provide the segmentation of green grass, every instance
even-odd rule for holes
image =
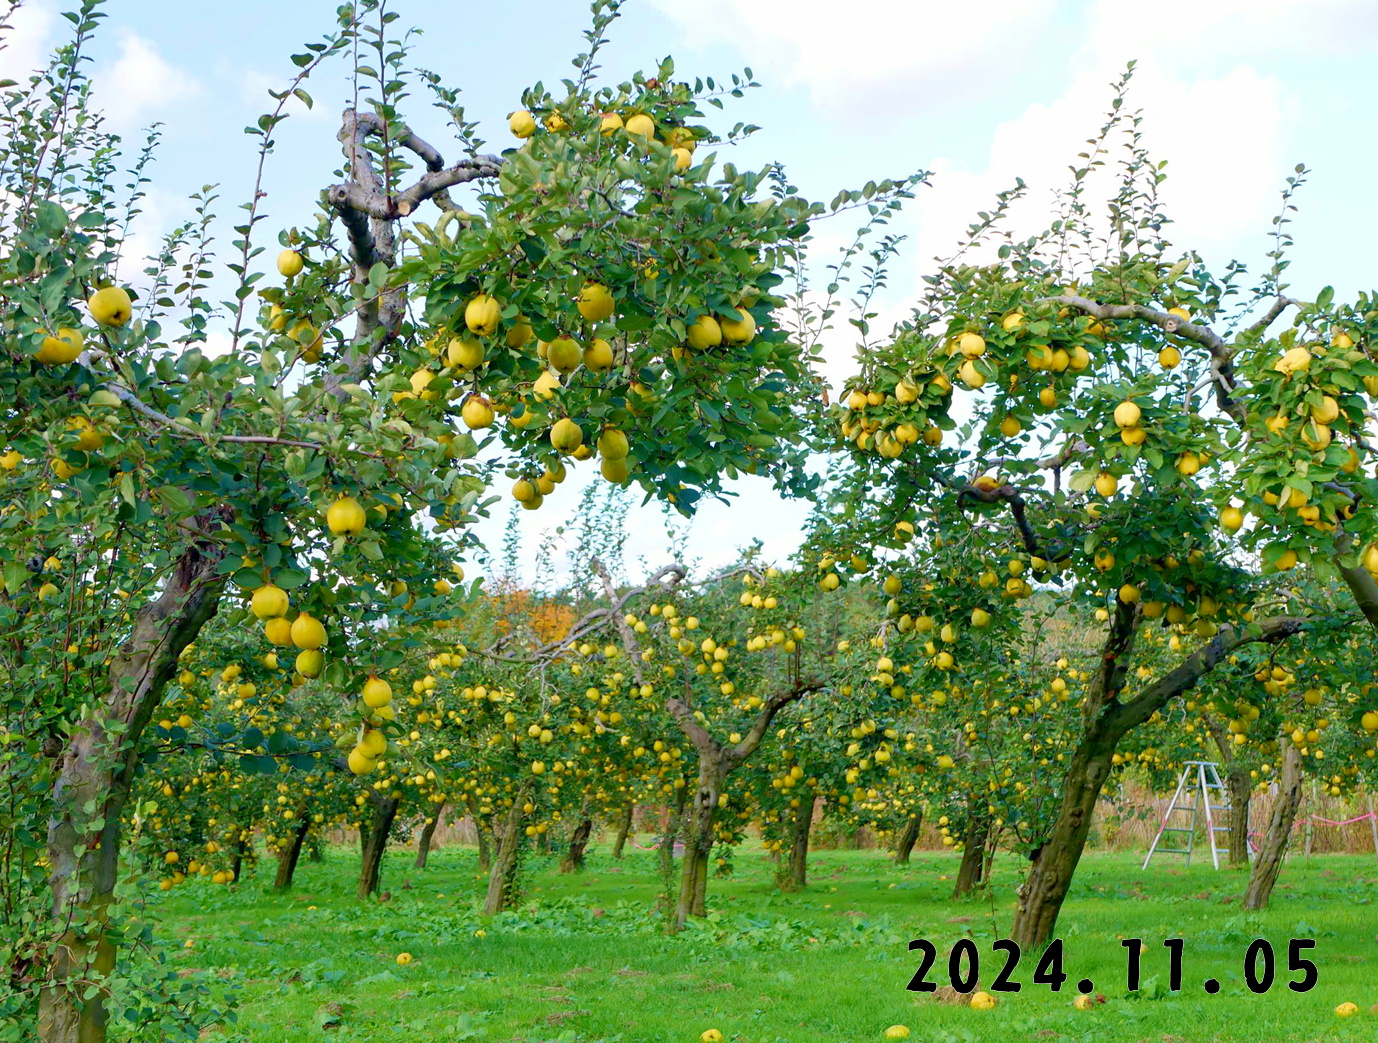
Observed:
[[[784,895],[771,885],[771,863],[751,847],[738,853],[735,876],[710,881],[710,923],[676,938],[659,933],[653,904],[659,889],[651,853],[633,852],[619,864],[595,852],[582,874],[562,875],[544,858],[528,862],[528,898],[519,911],[487,922],[474,911],[478,882],[473,851],[454,847],[437,853],[425,872],[415,872],[408,851],[390,853],[383,878],[391,900],[358,904],[353,895],[356,849],[336,849],[324,863],[302,863],[295,892],[282,897],[271,892],[271,867],[230,889],[196,881],[158,900],[162,936],[193,943],[172,958],[177,968],[211,970],[240,990],[239,1025],[220,1038],[282,1043],[326,1039],[439,1043],[452,1040],[691,1043],[708,1027],[744,1043],[879,1040],[887,1025],[905,1024],[915,1040],[1012,1042],[1027,1039],[1151,1041],[1373,1040],[1378,1034],[1374,899],[1378,868],[1371,858],[1332,855],[1289,861],[1268,912],[1244,915],[1239,907],[1242,873],[1163,863],[1142,874],[1133,855],[1087,855],[1061,918],[1068,980],[1058,995],[1030,983],[1034,963],[1026,957],[1013,977],[1025,987],[985,1014],[904,991],[916,963],[906,946],[912,936],[937,942],[941,955],[929,979],[942,981],[949,945],[969,932],[983,960],[981,983],[988,986],[999,966],[990,942],[1008,933],[1020,866],[1012,855],[997,859],[994,893],[955,903],[951,898],[956,856],[918,852],[909,867],[894,867],[878,852],[815,852],[810,888]],[[1243,956],[1250,939],[1269,937],[1278,955],[1278,981],[1267,995],[1253,996],[1243,984]],[[1287,939],[1314,936],[1320,984],[1305,995],[1287,989]],[[1122,936],[1147,940],[1142,973],[1162,986],[1155,999],[1126,995]],[[1184,992],[1166,994],[1167,958],[1161,939],[1185,937]],[[1108,1001],[1086,1013],[1072,1010],[1077,981],[1089,976]],[[1360,1016],[1340,1020],[1333,1008],[1347,999],[1360,1005]],[[1200,985],[1210,975],[1222,982],[1220,994],[1208,997]],[[415,957],[409,967],[395,964],[400,951]]]

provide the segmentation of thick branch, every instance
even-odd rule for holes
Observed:
[[[1276,643],[1315,625],[1316,619],[1301,617],[1274,617],[1255,624],[1223,627],[1215,637],[1176,668],[1127,702],[1114,705],[1106,714],[1111,729],[1121,734],[1143,723],[1173,699],[1194,687],[1204,675],[1237,648],[1250,643]]]
[[[1267,312],[1255,322],[1245,329],[1244,334],[1252,336],[1262,334],[1281,314],[1287,307],[1299,304],[1299,302],[1285,296],[1279,295]]]
[[[1183,320],[1177,316],[1138,304],[1102,304],[1081,296],[1069,294],[1039,299],[1036,303],[1051,303],[1073,308],[1101,320],[1137,319],[1151,323],[1205,347],[1211,356],[1210,368],[1216,388],[1217,403],[1222,411],[1241,423],[1245,414],[1244,406],[1232,398],[1235,385],[1232,363],[1232,348],[1209,327]]]
[[[767,700],[750,728],[739,743],[725,753],[730,770],[745,761],[758,747],[777,713],[786,706],[806,695],[825,688],[827,683],[819,679],[800,680],[790,688],[776,693]]]

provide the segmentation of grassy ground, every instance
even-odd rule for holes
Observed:
[[[528,902],[517,912],[487,922],[473,911],[478,886],[473,851],[454,847],[437,853],[425,872],[412,871],[409,851],[393,852],[385,866],[386,902],[359,904],[353,897],[357,852],[338,848],[324,863],[302,863],[295,892],[283,897],[271,892],[271,866],[231,889],[195,882],[155,901],[163,934],[192,944],[175,955],[177,967],[209,969],[240,988],[240,1025],[220,1038],[282,1043],[325,1039],[443,1043],[454,1040],[691,1043],[710,1027],[741,1043],[880,1040],[885,1027],[899,1022],[923,1041],[1105,1040],[1166,1042],[1378,1039],[1378,958],[1372,902],[1378,891],[1378,868],[1371,857],[1329,855],[1289,861],[1269,911],[1246,915],[1239,909],[1240,873],[1164,864],[1142,874],[1133,855],[1087,855],[1061,919],[1068,979],[1060,994],[1030,983],[1034,962],[1026,957],[1013,977],[1025,986],[987,1013],[904,991],[917,962],[906,947],[910,937],[934,940],[941,953],[929,980],[944,980],[948,947],[965,934],[975,939],[983,964],[980,983],[988,988],[1001,962],[990,943],[1008,933],[1019,866],[1011,856],[997,861],[994,893],[954,903],[955,856],[918,852],[909,867],[895,867],[877,852],[816,852],[811,861],[811,886],[801,894],[781,894],[771,885],[771,864],[754,848],[738,852],[735,876],[710,881],[710,923],[673,939],[659,934],[654,905],[659,888],[651,853],[633,852],[619,864],[596,852],[582,874],[561,875],[544,859],[528,862]],[[1254,937],[1268,937],[1278,954],[1278,980],[1267,995],[1251,995],[1242,976],[1244,951]],[[1319,984],[1305,995],[1287,989],[1287,939],[1315,937]],[[1141,997],[1127,995],[1122,937],[1147,940]],[[1185,937],[1184,990],[1167,994],[1167,955],[1161,940]],[[1090,977],[1107,1002],[1083,1013],[1072,1006],[1080,978]],[[1341,1020],[1333,1009],[1344,1000],[1359,1004],[1360,1015]],[[1201,984],[1212,975],[1222,983],[1219,995],[1207,996]]]

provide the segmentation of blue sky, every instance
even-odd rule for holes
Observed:
[[[1378,159],[1374,50],[1378,42],[1378,5],[1369,0],[972,0],[959,4],[906,0],[630,0],[603,59],[605,74],[618,80],[673,53],[679,75],[725,76],[749,65],[763,86],[729,109],[727,117],[758,123],[764,130],[728,158],[743,165],[780,159],[806,195],[828,199],[839,188],[924,167],[936,175],[891,229],[909,236],[880,306],[888,318],[903,315],[929,259],[948,250],[974,214],[1020,174],[1034,187],[1032,202],[1017,218],[1035,228],[1082,142],[1101,125],[1111,81],[1131,58],[1140,62],[1130,102],[1146,109],[1149,147],[1170,163],[1166,199],[1177,224],[1173,240],[1218,262],[1235,256],[1259,270],[1283,180],[1301,160],[1314,170],[1292,227],[1297,240],[1290,280],[1299,297],[1332,283],[1341,295],[1378,286],[1371,170]],[[218,181],[225,215],[249,194],[254,146],[241,130],[270,104],[266,92],[292,75],[288,55],[333,27],[335,0],[242,0],[219,6],[164,0],[111,0],[92,64],[100,99],[116,128],[133,133],[155,119],[165,124],[153,195],[137,234],[147,244],[190,213],[187,194]],[[566,76],[589,17],[583,0],[518,0],[486,5],[392,0],[402,22],[425,28],[412,57],[456,87],[495,151],[510,144],[504,120],[530,82]],[[276,221],[300,221],[340,162],[335,130],[348,90],[342,64],[311,83],[315,112],[296,112],[268,169],[266,209]],[[756,536],[780,559],[796,546],[804,505],[781,503],[763,482],[751,481],[730,505],[708,505],[688,529],[688,555],[721,563]],[[54,0],[25,0],[0,61],[0,76],[17,77],[44,55],[64,29]],[[522,520],[528,564],[543,533],[569,515],[579,496],[572,481]],[[665,524],[658,508],[633,513],[630,552],[656,563],[666,558]],[[826,340],[828,377],[841,383],[854,347],[841,332]],[[449,155],[447,135],[420,95],[410,122]],[[856,222],[846,217],[820,230],[825,244],[849,238]],[[481,534],[496,546],[508,517],[501,510]]]

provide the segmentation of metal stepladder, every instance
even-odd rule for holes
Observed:
[[[1186,761],[1171,802],[1142,866],[1145,870],[1155,853],[1185,854],[1185,865],[1190,864],[1197,829],[1204,818],[1205,833],[1210,846],[1214,868],[1219,870],[1219,855],[1228,853],[1228,847],[1219,847],[1216,842],[1217,833],[1229,831],[1228,818],[1232,807],[1228,789],[1221,781],[1216,763],[1205,761]],[[1181,848],[1159,847],[1166,833],[1185,834],[1185,846]],[[1190,813],[1190,824],[1173,823],[1173,816]],[[1225,824],[1218,824],[1217,812],[1225,812]]]

